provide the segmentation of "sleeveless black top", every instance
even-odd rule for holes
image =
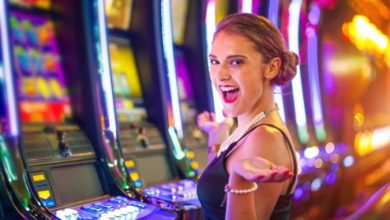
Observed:
[[[218,220],[225,218],[226,208],[226,203],[222,204],[225,196],[224,187],[228,182],[229,176],[226,167],[226,162],[230,152],[242,138],[258,127],[263,125],[273,127],[281,132],[287,144],[293,159],[293,173],[295,174],[287,190],[287,194],[280,196],[269,219],[281,220],[290,218],[290,209],[292,198],[292,189],[296,180],[297,174],[297,163],[294,150],[290,141],[284,131],[277,127],[271,124],[260,124],[251,129],[237,141],[232,143],[220,156],[215,158],[207,167],[202,174],[197,185],[197,194],[207,219]]]

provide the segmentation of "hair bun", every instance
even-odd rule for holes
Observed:
[[[287,84],[295,77],[297,70],[297,66],[299,63],[299,58],[297,54],[291,51],[284,51],[282,57],[282,63],[281,67],[280,72],[277,76],[274,81],[276,85],[283,86]]]

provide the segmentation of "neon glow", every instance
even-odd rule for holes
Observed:
[[[241,12],[244,13],[252,13],[253,9],[252,0],[242,0],[241,3],[242,4],[241,7]]]
[[[183,138],[183,132],[180,107],[179,99],[180,101],[176,73],[174,58],[172,28],[170,12],[170,0],[163,0],[161,3],[162,12],[161,17],[162,15],[162,31],[163,49],[165,56],[167,64],[167,72],[168,76],[169,88],[171,99],[173,115],[174,122],[174,126],[179,137],[179,138]]]
[[[174,147],[173,151],[174,157],[178,160],[180,160],[184,158],[185,156],[185,154],[181,148],[180,142],[174,129],[175,128],[169,127],[171,128],[168,128],[169,135],[171,140],[172,140],[173,147]]]
[[[277,28],[279,25],[278,13],[279,11],[279,0],[271,0],[273,1],[269,1],[268,12],[268,18]]]
[[[0,41],[2,45],[2,51],[4,66],[4,71],[0,70],[1,78],[4,78],[5,82],[6,93],[7,103],[7,108],[8,106],[7,112],[9,119],[9,123],[10,135],[15,136],[19,134],[17,119],[16,100],[14,89],[14,84],[12,76],[11,63],[11,59],[9,51],[11,51],[8,37],[9,35],[7,27],[7,20],[6,16],[7,14],[5,5],[5,1],[0,1],[0,27],[4,27],[0,31],[1,32]]]
[[[309,147],[304,150],[304,156],[307,158],[312,159],[318,156],[319,154],[319,148],[316,146],[311,146],[313,147]]]
[[[106,103],[106,107],[108,116],[109,123],[106,128],[111,131],[116,140],[117,130],[116,132],[117,127],[116,124],[115,111],[114,109],[115,103],[113,98],[114,96],[110,74],[111,76],[110,70],[110,66],[109,61],[110,59],[108,51],[107,38],[106,27],[104,1],[98,1],[97,0],[99,33],[101,50],[101,56],[100,60],[101,66],[100,72],[102,76],[101,81],[102,79],[102,88],[104,91]]]
[[[268,15],[268,19],[277,27],[278,27],[278,24],[279,0],[274,0],[276,1],[269,1]],[[277,85],[274,89],[274,97],[275,101],[277,104],[279,109],[279,113],[284,123],[286,121],[285,116],[285,111],[282,94],[282,88],[278,86]]]
[[[209,0],[207,5],[206,14],[206,29],[207,49],[207,58],[210,53],[211,49],[211,44],[213,39],[213,35],[215,31],[216,27],[216,14],[215,1],[213,0]],[[223,121],[224,117],[222,112],[223,110],[223,106],[222,101],[214,85],[212,87],[212,93],[214,105],[214,111],[216,116],[216,120],[219,122]],[[208,59],[208,65],[210,69],[210,64]],[[214,84],[213,81],[212,84]]]
[[[318,40],[316,31],[312,27],[308,27],[306,31],[308,42],[307,50],[308,68],[308,74],[310,85],[310,89],[312,101],[311,102],[313,113],[312,118],[313,116],[314,127],[316,136],[319,141],[325,141],[326,135],[323,117],[322,104],[320,90],[319,78],[318,65]]]
[[[295,77],[292,81],[293,97],[295,112],[295,116],[297,127],[299,140],[304,144],[309,141],[309,134],[307,128],[306,114],[305,110],[305,106],[302,88],[301,74],[300,69],[300,64],[297,67],[297,73]],[[289,49],[299,55],[299,22],[302,0],[293,0],[289,7],[289,23],[288,28],[289,36],[288,40],[289,44]]]

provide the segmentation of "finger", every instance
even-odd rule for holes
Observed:
[[[211,121],[215,121],[216,120],[215,113],[214,112],[210,112],[209,115],[209,120]]]

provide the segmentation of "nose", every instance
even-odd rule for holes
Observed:
[[[229,72],[228,68],[226,68],[226,65],[221,65],[219,69],[217,71],[217,76],[218,80],[222,81],[230,79],[231,76]]]

